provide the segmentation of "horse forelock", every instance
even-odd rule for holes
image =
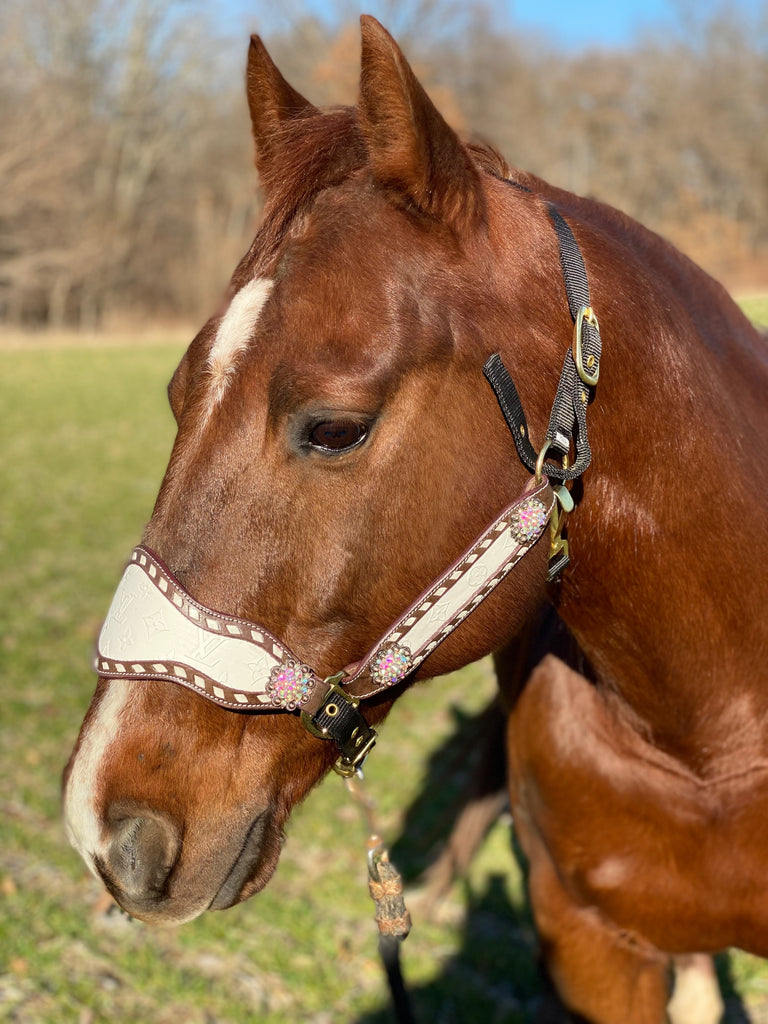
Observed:
[[[274,152],[280,155],[262,171],[261,181],[266,197],[260,226],[253,243],[234,275],[233,284],[237,288],[255,275],[265,275],[274,261],[276,252],[296,217],[307,210],[320,192],[341,183],[366,164],[367,156],[355,109],[350,107],[339,107],[284,122],[276,129],[272,142]]]
[[[365,153],[354,110],[350,108],[338,108],[324,112],[317,111],[294,121],[286,121],[277,129],[271,145],[281,158],[270,163],[262,173],[262,182],[267,196],[259,229],[250,248],[233,275],[229,304],[218,323],[207,358],[208,392],[208,413],[221,401],[234,371],[237,358],[248,346],[262,310],[271,293],[281,245],[293,226],[310,207],[317,196],[327,188],[341,183],[365,163]]]
[[[222,398],[232,377],[238,356],[247,349],[262,310],[270,295],[279,266],[284,241],[301,225],[321,193],[343,184],[370,164],[355,108],[339,107],[284,122],[277,129],[271,145],[283,158],[272,161],[261,175],[266,197],[261,224],[251,247],[233,275],[231,302],[219,322],[208,356],[207,365],[209,380],[208,409],[212,409]],[[473,143],[466,148],[480,170],[499,178],[509,178],[513,172],[498,152],[490,146]]]
[[[261,182],[266,196],[260,226],[253,243],[234,275],[233,284],[236,289],[257,275],[266,276],[273,267],[278,249],[297,218],[308,211],[319,194],[325,190],[342,184],[358,172],[371,169],[370,158],[360,126],[357,109],[352,107],[338,107],[319,111],[279,124],[272,141],[274,150],[281,155],[262,171]],[[517,173],[493,146],[476,141],[467,144],[466,149],[473,163],[483,172],[505,180],[514,180]]]

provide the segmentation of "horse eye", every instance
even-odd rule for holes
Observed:
[[[342,452],[350,449],[363,442],[368,435],[368,425],[364,422],[350,418],[340,418],[321,422],[314,425],[308,434],[308,442],[311,447],[330,453]]]

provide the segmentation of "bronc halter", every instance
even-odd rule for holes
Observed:
[[[94,667],[103,678],[156,679],[179,683],[225,709],[252,712],[300,712],[302,722],[313,735],[335,741],[340,754],[334,769],[346,778],[358,772],[377,738],[359,710],[359,703],[403,682],[495,588],[538,541],[548,522],[551,530],[549,580],[556,578],[568,562],[568,546],[561,534],[565,515],[574,505],[564,482],[582,474],[592,458],[587,438],[586,409],[598,379],[601,344],[597,320],[591,308],[587,277],[582,256],[569,226],[551,204],[548,211],[557,233],[561,263],[574,329],[573,346],[567,351],[544,444],[538,452],[532,446],[518,393],[498,354],[491,357],[483,368],[512,434],[520,459],[533,474],[520,496],[502,512],[446,571],[430,584],[359,662],[323,679],[261,625],[207,608],[188,593],[155,553],[141,545],[135,549],[116,592],[100,635]],[[568,455],[573,442],[576,460],[569,466]],[[560,462],[545,461],[550,453]]]

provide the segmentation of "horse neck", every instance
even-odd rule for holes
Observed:
[[[768,442],[764,400],[768,387],[768,368],[761,340],[718,284],[660,239],[624,218],[598,207],[592,226],[587,219],[590,205],[576,200],[569,216],[583,247],[604,343],[601,377],[589,418],[594,461],[583,480],[583,495],[569,525],[573,563],[562,584],[558,610],[595,668],[598,685],[607,687],[657,741],[685,757],[708,742],[714,752],[732,731],[754,731],[758,704],[768,653],[766,574],[754,572],[754,555],[768,544],[768,524],[752,479]]]

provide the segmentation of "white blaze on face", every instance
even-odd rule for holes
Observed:
[[[113,680],[108,683],[106,691],[94,713],[89,719],[67,781],[64,802],[65,825],[71,843],[78,850],[94,873],[93,856],[105,856],[103,848],[110,840],[103,836],[96,805],[101,781],[106,767],[105,762],[110,747],[126,724],[134,685],[129,680]],[[263,307],[271,293],[273,281],[258,277],[245,285],[233,298],[219,325],[208,359],[208,369],[211,381],[210,410],[222,399],[235,368],[237,356],[247,348]]]
[[[219,325],[216,336],[208,358],[208,370],[212,385],[211,400],[214,405],[221,400],[233,373],[237,356],[248,347],[255,326],[273,287],[273,281],[263,278],[256,278],[245,285],[233,298]]]
[[[103,773],[104,759],[109,747],[119,734],[133,684],[125,680],[111,680],[95,712],[88,721],[85,733],[76,754],[66,786],[64,808],[65,825],[69,840],[85,860],[92,872],[96,874],[93,863],[93,855],[103,855],[101,829],[96,809],[96,798]]]

